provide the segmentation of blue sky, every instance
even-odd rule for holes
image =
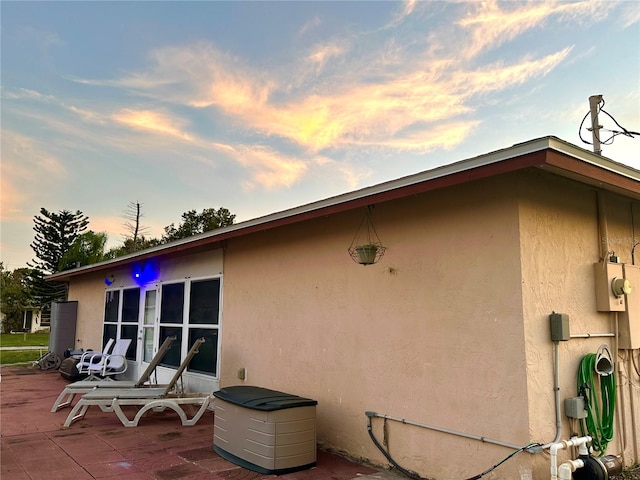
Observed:
[[[18,268],[33,258],[33,218],[43,206],[50,210],[80,210],[90,217],[90,229],[108,233],[110,247],[120,243],[125,233],[123,214],[130,202],[141,202],[149,236],[160,237],[164,226],[179,222],[183,211],[225,206],[242,221],[468,158],[550,134],[588,149],[578,134],[591,95],[603,94],[606,110],[627,130],[640,131],[640,2],[494,2],[480,2],[314,2],[308,1],[204,2],[1,2],[1,256],[6,268]],[[640,170],[640,138],[618,137],[603,149],[603,155]],[[600,116],[605,129],[618,128],[605,115]]]

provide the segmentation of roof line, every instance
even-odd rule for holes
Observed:
[[[455,184],[530,167],[544,167],[551,164],[545,152],[553,151],[608,172],[607,176],[616,175],[622,176],[627,181],[640,182],[640,171],[595,154],[559,139],[549,136],[517,144],[510,147],[382,183],[252,219],[204,233],[106,261],[50,275],[47,280],[58,281],[89,272],[111,269],[137,261],[141,261],[151,257],[168,255],[208,248],[227,239],[297,222],[323,215],[328,215],[372,204],[391,200]]]

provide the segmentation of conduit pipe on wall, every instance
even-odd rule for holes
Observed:
[[[557,456],[557,452],[575,446],[579,447],[579,455],[588,455],[588,450],[586,446],[592,439],[589,435],[583,437],[572,437],[571,439],[551,444],[549,448],[550,454],[550,468],[551,480],[559,480],[558,473]],[[570,480],[571,476],[568,477]]]
[[[570,338],[588,338],[609,337],[614,337],[617,335],[614,333],[594,333],[596,334],[587,333],[585,334],[572,334],[571,333]]]
[[[462,432],[440,427],[391,416],[370,411],[366,411],[365,414],[369,419],[373,417],[381,418],[419,427],[462,437],[505,447],[516,450],[522,449],[522,445],[517,445],[486,437]]]
[[[601,260],[606,261],[609,243],[608,228],[606,212],[606,205],[603,192],[596,191],[597,213],[598,231],[599,235],[598,242]]]
[[[562,433],[562,422],[560,402],[559,370],[559,341],[554,341],[554,397],[555,409],[556,431],[554,439],[550,442],[542,446],[541,449],[546,449],[560,440]]]
[[[624,402],[624,394],[621,390],[621,378],[623,378],[622,363],[618,361],[619,353],[619,317],[617,312],[611,313],[610,314],[613,318],[613,323],[615,330],[614,346],[615,356],[615,366],[618,370],[616,377],[616,392],[614,400],[621,400],[616,402],[617,417],[618,427],[617,431],[620,443],[620,454],[623,464],[625,464],[625,460],[626,440],[627,436],[626,429],[626,416]]]
[[[638,435],[640,431],[640,428],[636,429],[637,422],[636,413],[635,397],[633,389],[634,387],[634,381],[633,383],[629,377],[627,382],[630,400],[631,413],[632,437],[634,448],[634,454],[636,462],[640,462],[640,452],[638,448]],[[627,374],[630,378],[632,370],[633,351],[629,351],[626,359],[627,363]]]

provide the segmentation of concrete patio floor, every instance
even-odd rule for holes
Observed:
[[[213,412],[207,412],[194,427],[183,427],[174,411],[154,414],[142,419],[138,427],[125,428],[114,414],[101,412],[99,408],[91,407],[85,418],[68,428],[62,427],[70,409],[63,409],[55,413],[50,412],[54,400],[67,383],[57,371],[43,371],[37,368],[8,366],[0,368],[0,477],[4,480],[74,480],[97,479],[142,480],[151,479],[248,480],[274,478],[285,480],[349,480],[366,476],[375,480],[394,476],[389,473],[355,463],[337,455],[318,450],[317,467],[280,476],[264,475],[237,466],[223,459],[212,450],[213,436]]]

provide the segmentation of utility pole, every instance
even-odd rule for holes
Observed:
[[[589,129],[592,133],[593,143],[593,149],[595,154],[599,155],[603,154],[600,145],[599,131],[602,127],[602,125],[599,125],[598,116],[598,108],[603,99],[602,95],[595,95],[589,97],[590,110],[591,116],[592,127]]]

